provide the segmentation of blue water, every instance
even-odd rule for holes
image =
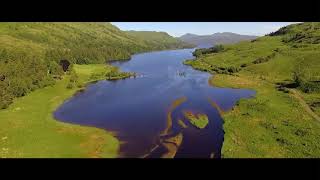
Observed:
[[[208,98],[215,102],[221,109],[226,110],[231,109],[240,98],[248,98],[254,95],[254,91],[243,89],[233,89],[212,87],[208,84],[208,80],[211,75],[207,73],[195,70],[189,66],[183,65],[183,61],[187,59],[194,59],[192,53],[195,49],[184,49],[180,50],[173,50],[145,53],[133,55],[130,61],[112,63],[124,71],[136,72],[140,75],[136,78],[113,81],[100,81],[88,85],[84,91],[77,94],[66,101],[54,112],[54,117],[60,121],[95,127],[117,132],[117,138],[124,143],[120,147],[120,157],[140,157],[150,153],[153,148],[159,143],[159,135],[166,127],[168,109],[171,103],[175,100],[184,96],[188,100],[172,112],[173,120],[173,126],[170,132],[176,133],[183,132],[183,141],[176,155],[179,159],[181,157],[192,158],[197,157],[209,158],[213,152],[215,157],[220,157],[220,153],[223,141],[223,130],[222,126],[223,122],[217,110],[209,103]],[[191,110],[195,112],[204,113],[209,117],[209,124],[203,129],[198,129],[190,125],[187,129],[183,129],[177,124],[177,120],[183,118],[182,111]],[[155,153],[151,153],[150,157],[160,157],[162,151],[156,149]]]

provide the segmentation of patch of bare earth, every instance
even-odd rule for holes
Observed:
[[[297,99],[300,104],[305,111],[312,117],[319,122],[320,122],[320,117],[315,113],[314,113],[307,103],[305,101],[302,96],[297,90],[293,89],[289,89],[290,94],[296,99]]]

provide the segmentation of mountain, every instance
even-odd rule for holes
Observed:
[[[240,41],[256,39],[258,36],[241,35],[239,34],[227,32],[222,32],[224,33],[215,33],[211,35],[197,35],[188,33],[178,38],[181,40],[187,43],[193,44],[198,46],[209,45],[225,44],[229,44],[236,43]]]
[[[61,60],[67,60],[72,64],[92,64],[105,63],[106,61],[128,59],[133,54],[148,51],[180,48],[187,47],[185,43],[165,33],[151,32],[125,32],[110,23],[47,23],[40,22],[32,23],[11,22],[9,23],[0,23],[0,109],[7,107],[15,97],[23,96],[33,90],[50,85],[55,82],[54,79],[64,74],[59,64]]]

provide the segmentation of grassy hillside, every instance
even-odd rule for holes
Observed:
[[[257,91],[256,98],[241,100],[233,110],[222,115],[224,119],[225,140],[222,151],[223,157],[320,157],[320,123],[319,119],[320,113],[320,46],[319,42],[320,34],[320,23],[302,23],[292,25],[282,28],[278,31],[249,42],[243,42],[233,45],[225,45],[222,51],[209,53],[199,54],[196,60],[189,60],[185,62],[197,69],[210,72],[215,74],[209,82],[215,85],[223,87],[244,88],[249,88]]]
[[[151,33],[143,32],[143,34],[151,34],[143,38],[129,35],[129,34],[108,23],[22,23],[0,23],[0,109],[8,107],[15,97],[21,97],[32,91],[55,83],[55,79],[60,78],[63,72],[59,64],[60,60],[66,59],[72,63],[83,64],[104,63],[111,60],[128,59],[134,53],[172,48],[179,48],[184,47],[183,43],[168,35],[152,32]]]

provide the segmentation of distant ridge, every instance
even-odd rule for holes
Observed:
[[[180,48],[186,48],[193,47],[193,45],[185,42],[179,39],[180,38],[175,38],[171,36],[166,32],[158,31],[135,31],[131,30],[129,31],[125,31],[128,35],[144,42],[146,42],[147,45],[152,47],[155,46],[156,46],[162,49],[170,49],[179,47]]]
[[[179,37],[179,39],[187,43],[193,44],[198,46],[205,45],[227,44],[229,44],[236,43],[240,41],[256,39],[259,36],[244,35],[228,32],[223,32],[221,33],[215,33],[211,35],[199,35],[188,33]]]

